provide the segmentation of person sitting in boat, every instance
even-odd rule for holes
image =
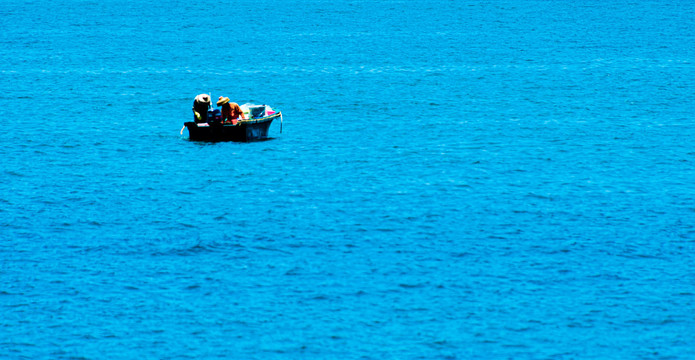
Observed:
[[[193,107],[194,117],[194,121],[198,123],[203,123],[207,121],[208,110],[211,102],[209,94],[201,94],[195,97]]]
[[[222,122],[225,123],[231,122],[233,125],[237,125],[237,118],[246,119],[243,112],[238,104],[230,101],[231,100],[227,97],[220,96],[216,104],[221,107],[222,118]]]

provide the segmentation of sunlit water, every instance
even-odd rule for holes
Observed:
[[[546,358],[565,359],[608,358],[688,359],[695,353],[695,257],[695,165],[693,103],[695,76],[695,6],[687,2],[449,1],[252,1],[213,3],[58,0],[50,2],[0,2],[0,102],[5,126],[0,134],[0,352],[1,358],[214,358],[255,359],[281,358],[390,359]],[[240,102],[265,103],[283,111],[284,123],[272,123],[269,142],[199,144],[178,133],[184,121],[190,121],[193,97],[203,92]]]

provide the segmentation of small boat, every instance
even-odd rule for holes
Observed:
[[[220,110],[216,109],[208,111],[206,121],[202,122],[185,122],[184,124],[189,133],[189,139],[193,141],[224,141],[247,142],[268,139],[268,131],[272,121],[279,118],[282,122],[282,112],[266,111],[271,108],[262,104],[262,112],[259,106],[256,109],[252,108],[247,119],[239,119],[233,122],[222,122]]]
[[[273,120],[282,117],[281,111],[276,113],[262,118],[246,119],[237,120],[236,124],[222,122],[213,120],[208,122],[199,123],[193,122],[187,122],[184,124],[188,130],[189,134],[189,139],[195,141],[226,141],[247,142],[267,139],[269,127]]]

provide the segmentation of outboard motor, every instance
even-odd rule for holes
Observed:
[[[207,111],[208,122],[221,122],[222,118],[221,112],[220,109],[215,109]]]

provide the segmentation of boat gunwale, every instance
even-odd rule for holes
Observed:
[[[237,127],[237,126],[253,124],[269,121],[281,116],[282,115],[281,111],[276,113],[262,118],[250,119],[238,119],[236,124],[226,123],[217,122],[217,124],[226,127]],[[212,121],[206,122],[202,122],[200,123],[191,121],[189,122],[185,122],[184,125],[188,126],[188,124],[193,124],[197,127],[207,127],[216,123],[216,122]],[[206,125],[199,126],[204,123]]]
[[[223,123],[224,126],[237,126],[247,124],[253,124],[266,121],[271,120],[279,116],[281,116],[281,112],[277,112],[277,113],[262,118],[250,119],[239,119],[237,120],[237,124],[233,124]]]

